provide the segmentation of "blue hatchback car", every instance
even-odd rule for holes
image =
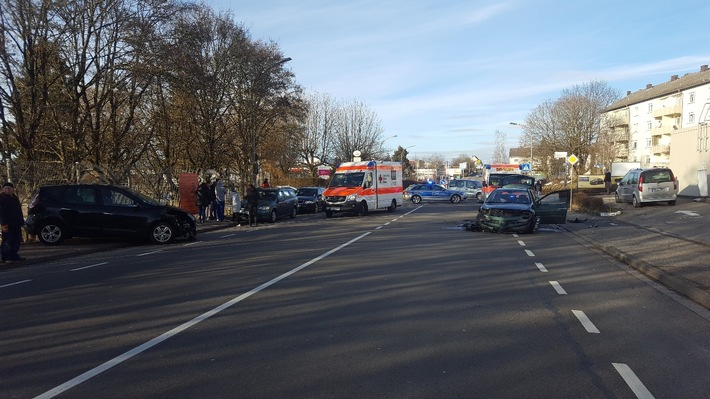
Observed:
[[[410,186],[403,191],[403,200],[411,200],[412,203],[417,204],[424,200],[425,201],[448,201],[452,203],[457,203],[466,200],[467,196],[465,192],[461,191],[448,189],[443,186],[436,184],[416,184]]]

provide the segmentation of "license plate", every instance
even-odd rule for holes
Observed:
[[[340,207],[331,207],[330,209],[334,211],[339,211],[341,210]]]
[[[651,188],[651,192],[659,192],[668,191],[668,190],[667,186],[666,188]]]

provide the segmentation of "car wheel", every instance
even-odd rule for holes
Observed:
[[[58,223],[48,222],[40,228],[39,232],[38,237],[41,242],[46,245],[56,245],[62,242],[66,238],[65,234],[66,229]]]
[[[388,212],[393,212],[395,211],[397,206],[396,201],[397,200],[392,200],[392,201],[391,205],[387,208]]]
[[[615,193],[615,202],[617,203],[621,203],[622,201],[618,193]]]
[[[277,220],[277,211],[275,209],[271,211],[269,223],[275,223]]]
[[[288,216],[292,219],[296,218],[297,210],[297,208],[295,207],[293,207],[291,214]]]
[[[413,195],[411,199],[412,203],[417,204],[421,202],[421,197],[417,195]]]
[[[451,202],[454,203],[459,203],[461,201],[461,197],[458,195],[452,195],[450,199]]]
[[[150,240],[155,244],[167,244],[173,241],[175,234],[174,228],[171,224],[164,222],[159,222],[154,224],[150,232]]]
[[[478,202],[482,202],[482,192],[481,194],[480,192],[476,194],[476,198]]]
[[[365,216],[368,214],[368,210],[367,203],[364,201],[363,200],[360,204],[360,205],[358,208],[358,216]]]
[[[638,200],[638,198],[634,195],[632,198],[632,204],[634,208],[638,208],[642,205],[641,204]]]

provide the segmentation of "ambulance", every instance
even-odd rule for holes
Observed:
[[[362,216],[373,210],[387,210],[393,213],[397,207],[402,205],[403,198],[402,193],[402,165],[398,162],[376,161],[372,160],[359,162],[344,162],[338,166],[328,187],[323,193],[324,201],[324,208],[326,217],[332,217],[334,213],[350,213]]]

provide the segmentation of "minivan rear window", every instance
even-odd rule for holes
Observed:
[[[658,183],[673,182],[674,180],[672,172],[666,169],[664,170],[655,170],[647,171],[643,173],[643,181],[647,183]]]

